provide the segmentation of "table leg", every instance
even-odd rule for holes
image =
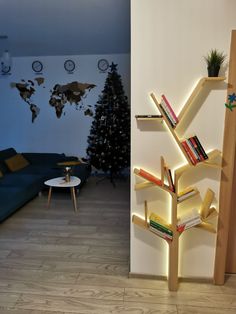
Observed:
[[[52,190],[52,187],[49,187],[48,200],[47,205],[48,209],[50,205]]]
[[[74,206],[75,213],[76,211],[77,213],[77,203],[76,199],[75,188],[73,187],[71,187],[71,193]]]

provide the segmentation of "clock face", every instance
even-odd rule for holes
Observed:
[[[75,62],[72,60],[66,60],[64,63],[64,67],[66,71],[71,72],[73,72],[75,68]]]
[[[36,62],[35,60],[32,64],[32,68],[34,72],[38,73],[42,71],[43,67],[43,65],[41,61],[36,60]]]
[[[98,69],[103,72],[107,71],[107,70],[109,67],[109,62],[105,59],[100,59],[98,62]]]

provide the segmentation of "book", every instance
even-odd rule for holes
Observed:
[[[196,208],[192,208],[194,209],[190,210],[184,214],[180,217],[179,216],[177,225],[185,224],[191,221],[197,219],[195,218],[200,218],[200,214],[198,210]]]
[[[165,110],[162,105],[161,103],[160,106],[164,114],[171,126],[173,129],[175,127],[175,123],[173,123],[173,122],[166,111]]]
[[[194,155],[196,159],[197,163],[198,162],[201,160],[199,155],[197,151],[192,143],[190,139],[188,139],[186,140],[187,144]]]
[[[166,222],[163,218],[156,214],[152,213],[151,213],[149,217],[149,220],[151,220],[162,225],[168,229],[172,230],[171,229],[171,225]]]
[[[171,171],[167,166],[164,166],[164,170],[168,181],[169,187],[171,191],[175,192],[175,188],[172,176]]]
[[[177,123],[171,112],[163,99],[161,101],[161,105],[163,109],[168,116],[172,122],[172,123],[175,127]]]
[[[170,235],[173,235],[173,231],[167,228],[161,224],[158,223],[153,221],[154,220],[150,220],[150,226],[152,226],[152,227],[157,229]]]
[[[180,197],[186,194],[187,193],[188,193],[194,190],[194,188],[193,187],[189,187],[183,190],[178,193],[178,197]]]
[[[177,125],[178,121],[179,122],[178,118],[175,114],[175,113],[170,104],[165,95],[163,93],[162,98],[163,100],[170,111],[172,116],[174,119]]]
[[[204,159],[208,159],[208,157],[204,149],[203,148],[203,147],[200,142],[197,136],[196,135],[193,137],[196,142],[197,146],[200,150],[204,158]]]
[[[192,137],[189,138],[189,139],[191,143],[194,147],[194,148],[197,152],[199,156],[201,161],[205,160],[201,151],[198,147],[196,142],[194,138]]]
[[[173,236],[171,236],[154,228],[151,226],[149,226],[149,229],[154,233],[158,235],[162,238],[163,238],[167,240],[172,240],[173,238]]]
[[[177,227],[177,231],[179,232],[183,232],[183,231],[193,227],[202,223],[202,221],[200,217],[196,218],[188,222],[182,224],[178,224]]]
[[[196,192],[197,191],[193,190],[189,192],[188,192],[181,196],[178,196],[177,200],[179,201],[179,202],[184,200],[190,197],[191,196],[196,194]]]
[[[162,181],[158,178],[150,173],[140,168],[140,169],[135,168],[134,171],[134,173],[156,184],[157,185],[162,186]]]
[[[187,143],[186,141],[182,141],[181,143],[190,160],[193,165],[196,165],[197,161],[194,155],[187,144]]]

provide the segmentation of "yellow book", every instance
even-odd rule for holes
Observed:
[[[155,222],[160,224],[169,229],[171,229],[171,225],[167,223],[164,219],[156,214],[152,213],[151,213],[149,217],[149,219]]]

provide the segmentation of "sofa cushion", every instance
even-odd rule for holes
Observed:
[[[0,161],[4,161],[4,160],[13,156],[17,154],[17,153],[14,148],[7,148],[9,149],[1,150],[0,153]]]
[[[9,158],[17,154],[17,153],[14,148],[7,148],[9,149],[1,150],[0,153],[0,169],[3,174],[7,173],[8,171],[9,173],[9,170],[6,165],[4,161]]]
[[[9,170],[13,172],[24,168],[28,166],[29,164],[29,163],[21,154],[17,154],[5,160],[5,162]]]

